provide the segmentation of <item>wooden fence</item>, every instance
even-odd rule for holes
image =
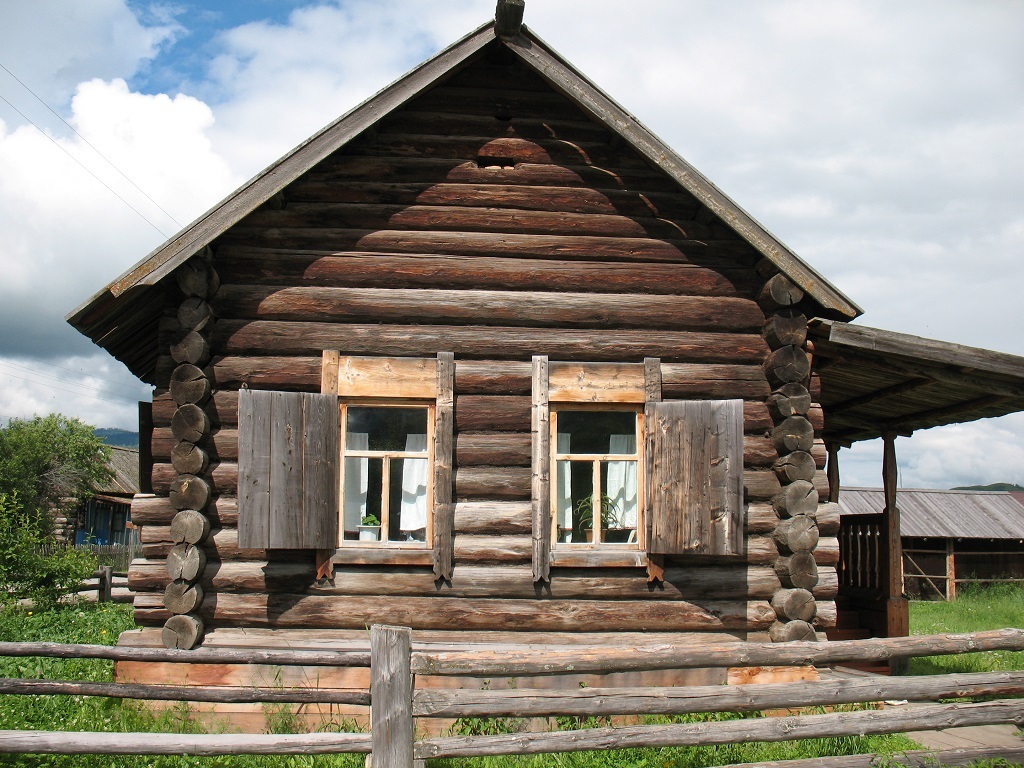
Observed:
[[[1000,723],[1024,724],[1024,700],[1008,698],[1024,694],[1024,672],[982,673],[732,686],[476,690],[415,688],[415,675],[511,677],[713,667],[826,665],[967,652],[1024,649],[1024,630],[1009,629],[969,634],[815,643],[720,643],[696,647],[576,648],[496,647],[480,645],[468,650],[413,650],[411,629],[374,625],[368,650],[310,651],[200,648],[192,651],[42,643],[0,643],[0,656],[34,656],[187,663],[370,667],[371,692],[305,689],[198,687],[39,680],[0,679],[0,694],[89,695],[148,700],[211,702],[320,703],[371,705],[371,733],[241,734],[205,734],[0,731],[0,753],[93,754],[181,754],[202,755],[372,753],[374,768],[408,768],[424,758],[543,753],[627,748],[723,744],[892,733]],[[511,717],[653,715],[795,709],[902,699],[920,701],[969,697],[1005,697],[976,703],[926,704],[912,707],[681,724],[677,723],[518,733],[505,735],[414,738],[415,717]],[[972,756],[1024,758],[1024,750],[987,750]],[[868,756],[859,756],[834,765],[864,765]]]

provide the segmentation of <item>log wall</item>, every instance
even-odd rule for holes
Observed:
[[[354,631],[382,619],[425,630],[576,632],[721,632],[757,636],[799,614],[811,634],[834,616],[837,517],[816,504],[827,497],[821,411],[803,347],[800,304],[773,275],[758,273],[756,252],[713,214],[534,75],[504,60],[477,62],[391,116],[307,173],[214,242],[205,292],[183,285],[182,311],[161,320],[159,373],[165,385],[153,398],[153,497],[138,497],[131,515],[141,529],[145,556],[130,569],[138,623],[154,627],[193,616],[196,631],[250,626]],[[312,552],[240,550],[237,538],[237,394],[240,387],[319,392],[321,351],[326,348],[348,355],[433,357],[441,350],[455,355],[455,571],[450,583],[433,581],[428,553],[363,556],[336,567],[332,584],[316,583]],[[549,587],[536,586],[531,576],[531,356],[540,354],[557,361],[661,362],[662,399],[743,399],[746,526],[745,555],[731,558],[667,558],[661,582],[650,582],[643,566],[554,567]],[[800,380],[800,423],[788,422],[779,387]],[[197,511],[200,533],[184,539],[181,509]],[[817,528],[791,526],[794,515],[816,513]]]

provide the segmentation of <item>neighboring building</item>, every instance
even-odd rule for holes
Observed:
[[[130,545],[138,542],[138,533],[131,521],[130,511],[133,498],[139,491],[139,450],[130,448],[109,446],[110,454],[108,466],[112,473],[110,481],[95,490],[94,494],[82,503],[76,512],[74,538],[75,545],[91,544],[96,545]]]
[[[886,441],[886,474],[895,488],[895,433],[1024,409],[1024,359],[847,324],[861,310],[524,26],[500,36],[491,22],[454,44],[284,157],[72,313],[69,321],[152,385],[152,493],[132,505],[145,551],[129,572],[140,631],[121,640],[142,645],[311,645],[365,641],[367,625],[380,622],[412,626],[417,642],[634,644],[813,638],[836,624],[839,513],[828,497],[839,484],[836,463],[825,473],[826,450],[881,435]],[[883,613],[882,634],[907,632],[895,516],[889,509],[883,588],[869,597]],[[726,681],[724,669],[633,675],[635,684]],[[252,670],[237,668],[233,684],[250,685]],[[339,670],[336,685],[364,685]]]
[[[910,597],[955,599],[958,589],[965,585],[1024,580],[1024,494],[991,491],[900,489],[897,494],[903,555],[905,590]],[[882,489],[844,488],[840,492],[841,525],[840,542],[842,551],[852,553],[872,546],[872,520],[878,522],[885,503]],[[845,572],[840,562],[840,585],[854,587],[856,576]]]

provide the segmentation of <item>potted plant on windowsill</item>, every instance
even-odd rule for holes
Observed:
[[[360,541],[380,541],[381,527],[380,521],[375,515],[369,514],[362,517],[360,525],[358,525],[358,537]]]
[[[625,542],[629,540],[629,536],[632,529],[623,527],[623,522],[620,517],[617,504],[612,498],[603,494],[600,501],[601,526],[604,542]],[[579,529],[583,531],[587,542],[593,542],[593,497],[587,497],[580,500],[576,507]]]

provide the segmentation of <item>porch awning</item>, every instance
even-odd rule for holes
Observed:
[[[808,337],[813,344],[814,368],[821,376],[821,401],[826,415],[824,438],[842,444],[876,438],[888,431],[906,435],[921,429],[1003,415],[1024,410],[1024,357],[840,322],[813,320]]]

